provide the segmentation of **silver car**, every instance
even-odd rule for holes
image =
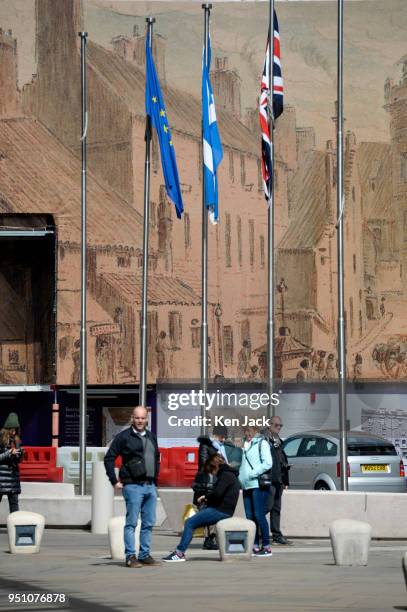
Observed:
[[[350,491],[406,492],[406,483],[403,463],[391,442],[382,438],[368,433],[357,431],[348,431],[347,435],[348,457],[347,467],[348,471],[348,483]],[[290,487],[297,489],[340,490],[340,468],[339,445],[340,435],[338,431],[328,430],[305,432],[290,436],[282,444],[290,466]]]

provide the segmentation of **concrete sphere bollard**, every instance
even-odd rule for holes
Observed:
[[[7,520],[7,528],[10,553],[15,554],[28,554],[39,553],[40,547],[45,525],[45,518],[43,515],[26,511],[16,511],[8,515]]]
[[[221,561],[232,561],[243,560],[250,561],[252,558],[252,552],[256,531],[256,526],[254,522],[249,520],[237,517],[220,520],[216,525],[217,536],[220,558]]]
[[[124,534],[125,516],[117,516],[110,519],[108,526],[108,535],[110,552],[112,560],[124,561],[125,559]],[[135,544],[136,556],[138,556],[140,543],[140,537],[141,521],[139,516],[135,532]]]
[[[368,556],[372,529],[369,523],[347,519],[341,519],[333,522],[329,529],[333,554],[336,565],[349,566],[366,566],[368,563]]]
[[[114,495],[114,490],[107,476],[103,462],[92,462],[92,491],[91,514],[91,532],[95,534],[107,534],[109,521],[113,515]]]

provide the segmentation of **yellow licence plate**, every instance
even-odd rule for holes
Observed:
[[[372,472],[377,473],[377,472],[382,473],[389,473],[390,471],[390,466],[387,464],[364,464],[366,465],[361,465],[361,469],[362,473]]]

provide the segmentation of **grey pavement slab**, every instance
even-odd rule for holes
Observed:
[[[334,563],[329,540],[295,540],[292,547],[273,547],[273,557],[232,564],[220,563],[217,551],[202,551],[202,539],[195,539],[188,555],[189,562],[132,570],[108,558],[107,536],[93,535],[87,531],[47,529],[44,534],[42,549],[39,555],[10,555],[7,551],[7,536],[4,529],[0,529],[0,611],[35,610],[93,610],[97,612],[118,612],[130,610],[146,612],[198,612],[211,610],[215,612],[284,611],[340,611],[383,612],[407,609],[407,594],[401,568],[401,559],[407,548],[406,541],[373,541],[368,567],[336,567]],[[41,603],[9,603],[9,593],[55,593],[64,593],[69,600],[67,604]],[[155,529],[153,539],[153,551],[157,559],[174,548],[179,538],[168,532]]]

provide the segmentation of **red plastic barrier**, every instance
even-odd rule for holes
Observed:
[[[176,470],[174,467],[170,467],[169,462],[169,448],[160,448],[160,470],[158,482],[158,486],[176,486],[173,484],[176,480]]]
[[[21,481],[61,482],[63,482],[63,467],[56,467],[56,447],[24,447],[24,456],[19,465],[20,469],[20,477]]]
[[[167,449],[168,455],[168,466],[172,473],[171,476],[171,482],[166,486],[189,487],[191,486],[198,468],[198,447],[174,447]]]

